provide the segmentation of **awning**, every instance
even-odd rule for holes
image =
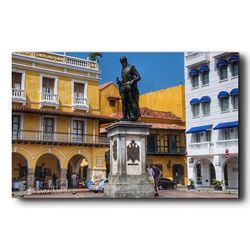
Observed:
[[[230,94],[231,96],[240,94],[238,92],[238,88],[235,88],[231,90]]]
[[[239,60],[239,59],[238,55],[232,55],[229,59],[228,61],[229,63],[238,62]]]
[[[216,64],[217,66],[218,67],[226,66],[228,63],[226,60],[221,60]]]
[[[238,121],[232,121],[234,122],[219,123],[216,127],[215,125],[214,130],[222,129],[229,128],[238,127]]]
[[[198,75],[199,73],[200,72],[196,69],[192,69],[189,73],[190,76]]]
[[[229,97],[229,93],[226,91],[220,91],[218,95],[218,99],[219,98]]]
[[[211,98],[208,96],[204,96],[200,99],[200,103],[202,103],[211,102]]]
[[[210,70],[210,68],[208,66],[204,65],[200,67],[199,72],[201,73],[205,72],[209,72]]]
[[[190,105],[193,105],[201,103],[200,102],[198,98],[194,98],[190,101]]]
[[[205,131],[213,129],[212,128],[212,123],[211,125],[207,125],[195,127],[193,127],[186,132],[187,134],[190,133],[204,132]]]

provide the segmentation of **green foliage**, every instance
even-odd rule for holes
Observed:
[[[213,179],[212,182],[212,184],[216,187],[222,187],[223,184],[223,180],[220,181],[220,180]]]
[[[190,185],[194,186],[195,182],[193,179],[189,179]]]
[[[100,59],[102,57],[102,53],[98,52],[91,52],[93,53],[89,53],[88,58],[89,56],[89,60],[95,61],[99,61],[99,57]]]

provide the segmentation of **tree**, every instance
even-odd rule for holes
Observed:
[[[98,52],[91,52],[93,53],[89,53],[88,58],[89,56],[89,60],[95,61],[99,62],[99,58],[102,57],[102,53]]]

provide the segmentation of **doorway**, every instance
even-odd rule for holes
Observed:
[[[184,185],[185,185],[184,180],[184,166],[180,164],[174,164],[173,167],[173,180],[175,180],[177,184]]]

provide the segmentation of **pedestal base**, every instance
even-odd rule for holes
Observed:
[[[141,176],[133,175],[109,175],[109,183],[106,184],[104,189],[104,193],[105,197],[114,198],[154,198],[155,191],[154,190],[154,185],[149,183],[147,175],[139,175]]]

